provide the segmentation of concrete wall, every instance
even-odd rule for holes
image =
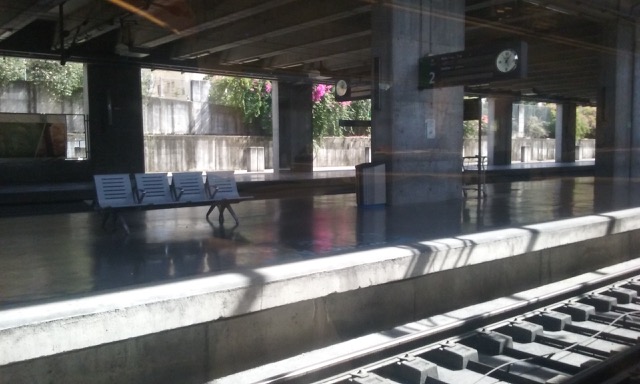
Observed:
[[[188,134],[194,134],[207,135],[211,134],[226,135],[253,135],[261,133],[244,125],[239,110],[229,107],[200,102],[148,97],[143,100],[143,121],[145,134],[161,135]]]
[[[370,137],[328,137],[323,139],[321,145],[314,148],[314,167],[354,166],[368,161],[365,156],[370,145]]]
[[[15,81],[2,88],[0,95],[0,111],[8,113],[39,113],[62,114],[84,114],[84,108],[83,93],[76,94],[61,101],[54,99],[46,89],[36,87],[31,83],[23,81]]]
[[[84,114],[84,106],[83,93],[76,94],[61,101],[57,100],[45,89],[35,86],[31,83],[23,81],[17,81],[9,84],[0,90],[0,112],[7,113],[56,114],[67,114],[67,158],[71,159],[86,158],[86,145],[87,141]],[[46,183],[69,182],[89,180],[91,176],[90,164],[85,161],[77,161],[61,159],[0,159],[0,184],[21,184],[37,182]]]
[[[216,170],[242,170],[247,169],[249,162],[247,148],[252,147],[264,147],[265,155],[265,167],[270,168],[272,163],[271,140],[265,137],[197,135],[145,135],[145,172],[166,172]]]
[[[535,139],[513,138],[512,143],[512,151],[511,162],[522,162],[522,148],[525,147],[525,157],[526,161],[555,161],[555,139]],[[595,158],[595,139],[583,139],[577,141],[576,160],[591,159]],[[464,139],[463,156],[475,156],[478,152],[478,143],[477,139]],[[487,145],[483,139],[482,148],[483,155],[487,156]]]
[[[248,170],[249,160],[248,148],[253,147],[264,147],[264,167],[268,169],[272,168],[272,142],[270,138],[258,136],[185,135],[145,135],[145,168],[147,172],[164,172],[202,170]],[[324,139],[321,145],[315,148],[314,167],[323,167],[354,166],[366,162],[365,153],[370,144],[370,139],[366,137],[344,137],[338,138],[330,137]]]
[[[86,158],[86,128],[84,118],[84,106],[83,93],[81,92],[57,101],[47,90],[42,87],[37,87],[32,83],[24,81],[17,81],[10,83],[0,89],[0,112],[5,113],[59,114],[73,115],[67,118],[67,133],[68,137],[67,154],[67,158]]]
[[[264,147],[264,167],[268,169],[272,168],[272,143],[270,138],[258,136],[185,135],[145,135],[145,166],[147,172],[163,172],[201,170],[248,170],[249,158],[248,147]],[[370,137],[328,137],[323,139],[322,143],[314,148],[314,167],[333,167],[354,166],[368,161],[366,155],[370,145]],[[512,162],[520,162],[521,147],[525,145],[529,161],[553,161],[555,152],[555,139],[514,139]],[[593,158],[595,150],[594,140],[580,140],[581,159]],[[472,156],[477,154],[477,140],[467,138],[464,142],[463,156]],[[486,142],[483,142],[483,153],[486,154]]]

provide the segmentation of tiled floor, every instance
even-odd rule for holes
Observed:
[[[592,177],[580,177],[493,184],[487,186],[488,197],[479,201],[474,195],[447,203],[358,208],[355,194],[345,194],[279,199],[255,200],[244,202],[234,207],[242,223],[233,229],[233,220],[227,220],[224,227],[204,219],[206,207],[170,209],[125,213],[132,234],[127,236],[121,231],[110,232],[101,228],[101,216],[94,212],[61,213],[0,218],[0,308],[25,305],[43,300],[53,300],[107,290],[122,289],[141,284],[158,284],[170,279],[196,278],[200,276],[273,264],[290,263],[305,259],[350,252],[356,249],[402,244],[506,227],[518,226],[639,206],[632,186],[596,183]]]

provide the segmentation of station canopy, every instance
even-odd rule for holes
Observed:
[[[356,0],[217,0],[0,0],[0,54],[5,55],[93,63],[135,63],[150,68],[280,79],[310,78],[314,81],[331,83],[344,78],[351,83],[353,98],[367,97],[371,93],[372,53],[372,1]],[[466,0],[465,7],[465,49],[481,49],[503,40],[520,40],[528,43],[528,69],[526,78],[464,84],[467,94],[502,94],[525,98],[595,104],[603,59],[617,53],[605,40],[604,32],[613,25],[624,22],[635,26],[634,4],[629,4],[626,11],[621,10],[618,1]],[[424,12],[417,8],[409,11]]]

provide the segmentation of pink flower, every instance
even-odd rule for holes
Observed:
[[[314,89],[312,93],[312,98],[314,102],[319,102],[324,96],[328,90],[327,85],[323,84],[319,84],[314,87]]]
[[[271,93],[272,87],[272,85],[270,81],[266,81],[265,84],[265,90],[267,93]]]

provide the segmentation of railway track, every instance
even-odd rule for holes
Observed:
[[[523,295],[525,300],[497,300],[484,307],[484,314],[471,316],[403,336],[378,345],[355,351],[260,382],[264,383],[371,384],[505,383],[525,384],[542,383],[590,383],[623,384],[640,383],[640,268],[601,275],[587,283],[570,281],[539,288]]]

